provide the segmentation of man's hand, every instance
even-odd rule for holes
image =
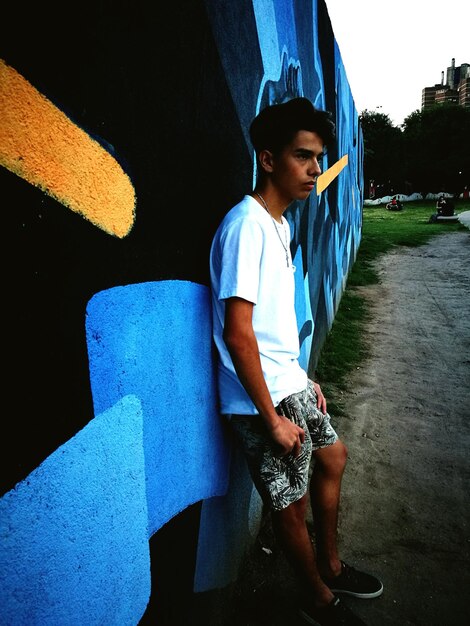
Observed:
[[[320,411],[324,414],[326,414],[327,410],[327,405],[326,400],[322,392],[321,388],[319,384],[313,381],[312,381],[317,397],[317,406]]]
[[[304,441],[305,437],[305,433],[303,429],[292,422],[284,416],[280,415],[279,418],[270,429],[270,433],[280,457],[285,456],[291,453],[296,457],[300,454],[301,449],[301,445]]]

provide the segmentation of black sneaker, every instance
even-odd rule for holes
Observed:
[[[347,607],[341,602],[339,598],[334,597],[330,604],[325,607],[303,607],[299,609],[299,614],[306,623],[316,626],[366,626],[366,624]]]
[[[360,571],[342,561],[341,560],[342,569],[341,573],[336,577],[329,579],[324,579],[324,581],[333,593],[340,593],[345,594],[359,598],[368,599],[377,597],[381,595],[383,591],[383,586],[380,580],[374,576]]]

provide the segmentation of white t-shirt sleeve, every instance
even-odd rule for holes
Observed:
[[[258,298],[260,261],[263,249],[263,232],[258,222],[247,219],[241,219],[231,223],[221,237],[221,266],[220,285],[218,299],[222,300],[232,297],[239,297],[256,304]]]

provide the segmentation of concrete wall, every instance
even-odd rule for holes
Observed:
[[[243,463],[218,416],[210,328],[208,254],[211,238],[222,216],[253,184],[253,155],[246,130],[261,106],[302,94],[333,113],[338,132],[337,146],[328,153],[317,195],[288,209],[297,291],[296,302],[303,365],[313,371],[360,242],[363,194],[361,129],[324,0],[188,0],[163,6],[147,1],[85,0],[65,12],[63,3],[48,0],[28,7],[12,3],[2,9],[3,32],[0,47],[0,176],[5,225],[4,348],[8,401],[2,455],[0,623],[10,625],[138,624],[151,616],[152,623],[181,623],[192,599],[232,584],[260,525],[262,507]]]

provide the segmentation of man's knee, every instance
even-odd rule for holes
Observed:
[[[340,474],[343,472],[347,461],[348,451],[346,445],[341,440],[337,440],[333,445],[314,451],[315,465],[324,471],[331,473]]]
[[[343,442],[339,440],[340,441],[336,442],[340,444],[339,449],[339,453],[341,457],[343,463],[343,467],[346,464],[348,455],[348,451],[347,447]]]
[[[338,471],[342,472],[344,469],[347,462],[348,450],[345,444],[339,439],[332,447],[333,448],[332,453],[333,451],[332,458],[332,463],[334,464]]]
[[[308,493],[305,493],[300,499],[279,510],[271,510],[271,517],[275,523],[281,526],[285,525],[290,526],[297,523],[304,523],[308,504]]]

